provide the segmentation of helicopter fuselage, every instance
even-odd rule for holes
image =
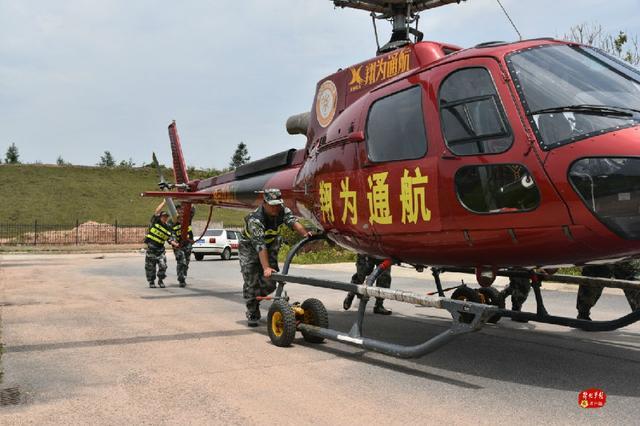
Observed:
[[[431,42],[412,44],[340,71],[319,81],[309,118],[305,149],[291,150],[246,170],[192,183],[193,190],[212,194],[209,203],[232,207],[253,207],[261,201],[254,190],[278,186],[291,209],[320,226],[334,242],[359,252],[418,265],[519,267],[574,264],[640,254],[640,114],[624,101],[640,94],[640,73],[588,48],[546,38],[515,43],[494,43],[463,50],[455,46]],[[615,94],[622,104],[608,105]]]

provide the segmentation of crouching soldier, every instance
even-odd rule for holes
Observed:
[[[311,232],[307,231],[290,209],[285,206],[279,189],[265,189],[263,204],[244,218],[245,224],[240,240],[239,249],[239,260],[244,282],[243,287],[243,296],[246,300],[246,315],[249,327],[256,327],[260,318],[259,302],[256,297],[270,295],[275,289],[277,284],[270,279],[273,272],[279,271],[277,259],[282,240],[280,233],[281,227],[285,225],[294,230],[303,236],[311,236]]]
[[[503,290],[501,294],[503,298],[511,295],[512,310],[520,312],[524,303],[527,299],[531,288],[531,280],[527,277],[509,277],[509,285]]]
[[[180,288],[181,287],[186,287],[186,279],[188,272],[189,265],[192,248],[194,242],[191,221],[195,213],[195,208],[191,206],[191,211],[187,238],[183,241],[181,238],[182,221],[184,217],[184,211],[181,205],[177,206],[178,216],[175,224],[172,225],[172,229],[175,236],[179,243],[179,246],[173,248],[176,261],[177,275]]]
[[[640,259],[627,259],[613,264],[595,265],[585,265],[582,270],[582,275],[587,277],[610,278],[633,281],[640,279]],[[602,294],[604,287],[593,287],[581,285],[578,291],[577,301],[578,319],[591,321],[590,314],[591,309],[597,302]],[[624,289],[624,293],[630,306],[632,311],[640,309],[640,290],[636,289]]]
[[[157,268],[158,287],[164,288],[165,286],[163,281],[166,276],[167,262],[165,252],[165,243],[168,242],[174,247],[178,246],[173,236],[172,229],[168,223],[169,215],[166,211],[161,211],[165,203],[164,200],[156,209],[154,215],[151,217],[150,224],[147,234],[144,240],[147,246],[145,261],[145,265],[146,277],[150,288],[155,288],[156,268]]]

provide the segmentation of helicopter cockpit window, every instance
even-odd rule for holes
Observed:
[[[569,173],[569,180],[582,199],[586,206],[610,229],[625,239],[640,240],[640,180],[640,158],[608,157],[600,157],[596,158],[584,158],[577,161],[571,166]]]
[[[426,154],[427,144],[422,106],[422,90],[419,85],[383,98],[375,102],[370,109],[366,128],[368,156],[372,162],[381,162],[422,158]]]
[[[540,195],[534,180],[530,173],[523,165],[515,164],[500,164],[487,166],[465,166],[456,172],[455,181],[457,195],[462,205],[467,209],[475,213],[493,214],[500,213],[512,213],[533,210],[539,205]]]
[[[503,152],[509,149],[512,143],[512,139],[498,95],[489,72],[483,68],[468,68],[454,72],[442,83],[439,96],[442,125],[445,141],[448,147],[455,155],[493,154]]]
[[[611,131],[640,124],[640,71],[633,67],[597,49],[581,46],[560,45],[554,44],[516,52],[507,57],[507,63],[532,126],[536,131],[541,145],[545,150]]]

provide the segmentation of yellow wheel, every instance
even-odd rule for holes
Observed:
[[[485,304],[497,306],[498,308],[503,309],[505,308],[505,302],[504,297],[499,291],[492,287],[487,287],[485,288],[481,288],[477,291],[483,296],[484,300],[483,303]],[[498,315],[494,315],[487,321],[494,324],[498,322],[502,318]]]
[[[273,334],[277,337],[281,337],[282,336],[284,327],[283,326],[282,316],[281,312],[274,312],[274,313],[271,319],[271,325]]]
[[[483,303],[483,298],[480,293],[476,290],[466,286],[467,285],[462,286],[457,288],[451,295],[451,299],[470,302],[479,303]],[[467,323],[471,323],[476,315],[469,313],[462,312],[460,316],[463,322]]]
[[[301,306],[304,311],[304,314],[302,320],[303,323],[323,328],[329,328],[328,319],[328,314],[326,308],[320,300],[313,298],[311,298],[304,301]],[[311,335],[302,331],[304,340],[311,343],[323,343],[324,338]]]
[[[269,310],[267,319],[269,336],[273,344],[280,347],[286,347],[291,345],[295,337],[296,325],[295,313],[289,304],[282,300],[275,300]]]

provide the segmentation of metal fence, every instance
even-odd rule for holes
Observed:
[[[142,243],[149,225],[141,225],[119,224],[116,220],[115,224],[107,224],[92,222],[70,224],[42,224],[36,221],[30,224],[0,224],[0,245],[76,245],[99,244],[129,244]]]

